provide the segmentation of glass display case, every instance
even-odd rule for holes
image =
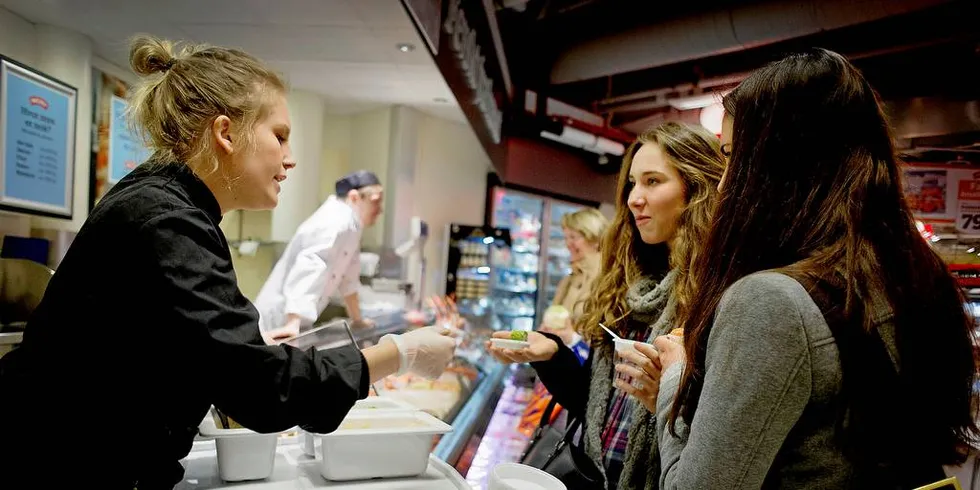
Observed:
[[[409,374],[388,377],[372,385],[370,394],[400,400],[437,417],[453,426],[453,431],[439,438],[433,449],[433,454],[451,465],[457,465],[465,455],[467,445],[480,440],[489,422],[490,416],[503,391],[506,368],[494,360],[486,351],[484,346],[489,330],[467,320],[458,339],[456,357],[439,378],[432,380]],[[361,349],[377,344],[384,335],[403,332],[414,327],[405,320],[404,312],[398,311],[370,318],[376,323],[372,328],[352,328],[342,320],[334,320],[317,326],[286,343],[300,349],[315,348],[320,350],[356,346]],[[436,320],[433,311],[424,310],[422,316],[424,324],[431,324]],[[463,460],[464,465],[469,465],[469,460]]]
[[[499,328],[496,311],[507,306],[508,296],[494,285],[499,283],[502,270],[509,262],[512,255],[512,239],[508,229],[458,224],[448,224],[446,231],[446,242],[448,246],[445,269],[445,294],[455,300],[459,311],[473,329],[486,331],[481,332],[489,337],[489,332]]]
[[[570,254],[565,244],[565,234],[561,223],[564,216],[585,208],[580,205],[551,199],[548,203],[548,208],[545,234],[549,237],[545,253],[546,263],[543,269],[543,278],[542,282],[544,286],[538,307],[539,312],[546,310],[552,303],[557,292],[558,286],[561,280],[572,272]]]
[[[498,274],[491,286],[495,294],[495,328],[499,330],[532,330],[536,324],[535,319],[537,311],[538,289],[538,279],[540,274],[541,234],[546,202],[544,198],[502,188],[495,188],[493,192],[492,226],[509,230],[512,238],[512,245],[509,256],[498,266]]]
[[[561,225],[562,218],[567,214],[582,209],[585,205],[496,186],[490,189],[490,218],[492,226],[509,230],[512,238],[511,256],[508,263],[499,268],[498,280],[492,287],[503,294],[497,313],[500,328],[510,330],[517,329],[530,330],[541,324],[543,313],[551,303],[556,293],[559,282],[571,272],[570,256],[564,242],[564,232]]]

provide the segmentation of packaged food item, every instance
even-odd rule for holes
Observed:
[[[528,332],[520,330],[510,331],[510,339],[517,341],[526,342],[528,339]]]

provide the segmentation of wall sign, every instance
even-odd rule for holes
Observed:
[[[446,17],[443,28],[450,40],[449,45],[458,61],[458,66],[463,73],[468,86],[474,91],[475,96],[469,102],[478,107],[491,138],[495,144],[499,144],[501,140],[501,130],[503,119],[503,114],[497,103],[493,90],[494,82],[487,74],[485,57],[480,46],[477,42],[477,32],[470,27],[461,5],[461,0],[450,0]]]
[[[120,180],[137,166],[146,160],[149,154],[140,140],[130,129],[125,117],[125,113],[128,106],[127,100],[114,95],[111,98],[111,118],[109,127],[108,166],[108,184],[114,184]]]
[[[4,57],[0,57],[0,208],[21,212],[71,219],[73,212],[74,162],[77,90],[73,87]]]
[[[906,198],[916,218],[928,221],[943,222],[955,222],[956,229],[961,233],[969,235],[980,235],[980,172],[974,169],[945,165],[912,165],[903,168],[903,181]]]

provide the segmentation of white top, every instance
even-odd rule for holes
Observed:
[[[359,259],[362,230],[360,220],[351,205],[331,195],[313,214],[302,223],[259,293],[254,303],[260,314],[260,331],[267,331],[282,327],[288,314],[295,314],[301,317],[301,327],[311,326],[336,292],[342,297],[356,293],[359,287],[360,265]]]

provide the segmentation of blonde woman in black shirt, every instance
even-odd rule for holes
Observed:
[[[283,80],[254,58],[240,51],[206,46],[187,46],[177,53],[169,42],[145,37],[134,40],[129,55],[133,70],[144,78],[131,102],[132,115],[153,153],[151,158],[112,188],[91,213],[72,244],[29,323],[23,345],[0,362],[0,419],[11,421],[0,443],[0,470],[5,488],[32,487],[30,464],[53,443],[60,447],[62,472],[77,481],[99,480],[99,488],[172,488],[183,476],[179,460],[189,452],[196,427],[213,404],[244,426],[260,432],[275,432],[298,425],[320,433],[334,430],[356,400],[367,396],[369,383],[395,372],[411,371],[434,378],[453,357],[455,342],[434,326],[387,338],[362,352],[350,347],[321,352],[264,344],[258,328],[258,313],[238,288],[228,245],[218,225],[223,214],[236,209],[270,209],[276,206],[281,183],[296,164],[289,147],[290,123]]]

